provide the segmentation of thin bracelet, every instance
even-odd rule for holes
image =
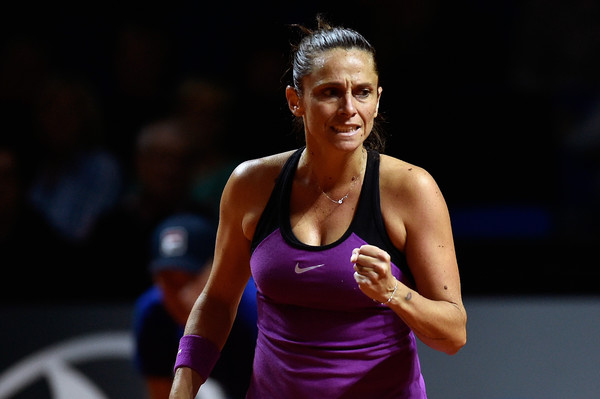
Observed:
[[[388,299],[386,303],[390,303],[396,292],[398,285],[398,281],[396,278],[395,285],[393,291],[391,295]]]

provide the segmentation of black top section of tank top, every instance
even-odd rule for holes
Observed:
[[[347,231],[337,241],[321,246],[314,246],[301,243],[293,233],[290,221],[290,200],[294,177],[300,158],[305,147],[301,147],[292,154],[285,163],[276,181],[274,188],[259,220],[251,245],[251,252],[270,234],[278,228],[287,243],[291,246],[309,251],[318,251],[330,248],[340,244],[349,236],[354,233],[368,243],[384,250],[390,254],[392,262],[412,281],[412,276],[406,262],[405,255],[393,245],[386,231],[382,216],[380,203],[379,174],[380,154],[372,150],[367,150],[367,162],[363,184],[354,217]]]

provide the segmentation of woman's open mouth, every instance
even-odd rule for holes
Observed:
[[[360,126],[356,125],[339,125],[335,126],[332,126],[331,129],[337,133],[346,134],[352,134],[357,132],[360,128]]]

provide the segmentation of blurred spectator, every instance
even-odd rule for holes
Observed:
[[[256,45],[242,49],[242,61],[240,85],[241,95],[236,98],[232,114],[237,116],[230,119],[234,124],[230,134],[235,140],[228,145],[242,149],[241,157],[245,159],[262,156],[275,152],[288,150],[296,148],[304,144],[304,136],[302,130],[290,130],[294,120],[289,116],[288,107],[284,94],[286,78],[280,73],[287,67],[287,59],[285,55],[288,48],[288,43],[280,38],[288,37],[285,25],[273,26],[273,22],[263,20],[264,24],[260,29],[261,23],[254,22],[253,34],[256,39]],[[259,125],[261,139],[258,145],[254,134],[247,134],[251,127],[241,125],[238,121],[251,121],[250,123]],[[256,120],[256,116],[265,108],[276,110],[267,121]]]
[[[102,127],[100,114],[92,94],[84,84],[74,79],[55,79],[48,81],[41,94],[36,112],[36,141],[33,147],[36,161],[28,197],[32,205],[41,212],[53,228],[65,239],[76,245],[84,244],[99,215],[114,206],[121,191],[122,179],[122,172],[117,160],[106,150],[102,147]]]
[[[186,131],[190,134],[194,151],[192,170],[192,194],[195,200],[204,204],[218,217],[219,204],[222,191],[232,171],[240,163],[233,154],[232,148],[235,144],[236,137],[230,129],[231,118],[232,94],[222,85],[216,81],[203,78],[188,77],[178,87],[175,109],[175,114]]]
[[[152,256],[149,266],[154,285],[140,296],[136,302],[134,316],[134,331],[136,343],[135,364],[145,379],[150,399],[167,399],[171,388],[174,362],[179,342],[188,316],[193,304],[205,285],[210,273],[216,235],[216,224],[198,214],[184,213],[172,216],[160,223],[153,234],[151,249]],[[227,348],[223,351],[208,385],[200,390],[198,398],[208,398],[213,399],[226,398],[214,390],[220,386],[230,399],[243,398],[250,378],[254,344],[256,337],[256,290],[251,280],[242,299],[244,305],[239,308],[245,317],[239,317],[233,327],[230,341],[233,348]]]
[[[63,268],[59,267],[50,268],[46,265],[61,265],[64,260],[64,254],[67,250],[67,244],[58,237],[42,215],[25,201],[25,194],[27,183],[18,154],[13,148],[6,146],[0,146],[0,249],[2,269],[9,272],[11,281],[26,282],[24,288],[13,290],[2,290],[1,300],[33,302],[44,301],[67,293],[61,285]]]
[[[115,153],[122,162],[127,164],[132,160],[135,144],[135,134],[144,126],[159,118],[165,117],[168,110],[170,98],[169,94],[173,87],[170,80],[172,75],[169,67],[169,51],[171,47],[166,34],[160,28],[161,24],[151,18],[146,22],[142,16],[138,21],[127,21],[116,28],[109,75],[105,87],[105,108],[107,109],[108,139],[109,148]]]
[[[134,299],[150,285],[151,281],[146,271],[148,262],[147,249],[150,235],[158,223],[168,216],[181,211],[197,210],[201,207],[193,201],[190,194],[191,164],[192,150],[189,135],[184,132],[177,121],[169,119],[153,122],[141,129],[136,141],[133,177],[119,203],[112,209],[101,217],[91,238],[91,247],[92,261],[102,273],[100,279],[104,281],[99,287],[109,284],[111,291],[100,290],[99,294],[114,299]]]

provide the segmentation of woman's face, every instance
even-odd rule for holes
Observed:
[[[294,89],[288,88],[288,102],[294,115],[302,117],[304,122],[307,145],[314,143],[318,146],[328,145],[341,150],[352,150],[362,144],[371,131],[378,109],[381,89],[378,85],[378,76],[376,72],[373,58],[369,52],[358,49],[331,49],[314,58],[313,71],[302,79],[303,86],[300,98]]]

